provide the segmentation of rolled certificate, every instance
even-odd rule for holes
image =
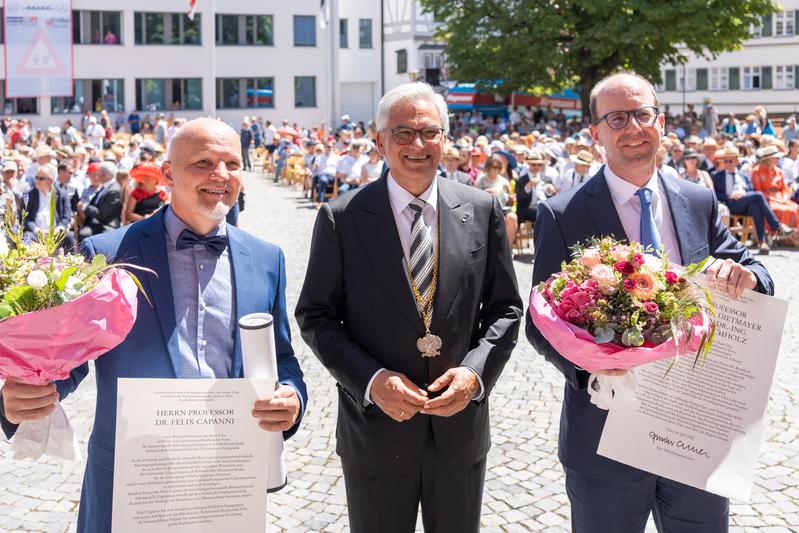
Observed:
[[[278,385],[278,374],[274,334],[274,321],[272,315],[265,313],[252,313],[239,318],[240,339],[241,337],[244,378],[263,378],[274,380],[276,389]],[[287,474],[283,454],[284,444],[282,432],[268,432],[268,439],[269,451],[268,476],[267,487],[269,492],[274,492],[279,490],[287,484]]]

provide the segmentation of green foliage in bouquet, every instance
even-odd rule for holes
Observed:
[[[49,230],[38,233],[34,241],[26,242],[23,238],[23,230],[10,211],[6,212],[5,220],[0,223],[0,320],[10,317],[53,307],[72,300],[94,288],[106,271],[118,267],[128,267],[128,272],[144,296],[150,302],[138,278],[130,272],[129,268],[145,270],[135,265],[125,264],[108,265],[105,256],[97,254],[90,263],[81,254],[63,253],[61,246],[65,237],[64,233],[55,230],[55,194],[51,194]]]

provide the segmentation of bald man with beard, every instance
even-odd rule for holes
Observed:
[[[238,197],[242,176],[239,134],[221,121],[205,118],[186,123],[174,136],[161,172],[172,191],[172,203],[144,221],[82,241],[81,249],[89,259],[101,252],[112,262],[122,261],[153,269],[159,276],[144,274],[140,276],[153,307],[139,293],[138,314],[132,330],[124,342],[95,361],[97,388],[96,418],[88,448],[88,456],[78,518],[77,533],[108,533],[111,529],[111,519],[118,378],[242,378],[242,358],[237,319],[249,313],[266,312],[273,316],[280,385],[272,400],[255,402],[252,423],[268,431],[281,431],[286,439],[296,432],[308,400],[302,372],[293,352],[285,301],[285,264],[282,250],[225,223],[225,216]],[[88,362],[72,372],[69,379],[42,386],[27,385],[11,380],[6,381],[0,400],[0,426],[11,439],[19,423],[48,416],[57,402],[71,393],[88,373]]]

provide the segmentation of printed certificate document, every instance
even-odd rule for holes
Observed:
[[[614,402],[609,412],[597,453],[623,463],[676,481],[743,502],[749,500],[764,426],[768,399],[788,308],[787,301],[748,291],[735,301],[715,291],[711,291],[717,314],[717,330],[714,343],[705,362],[692,370],[693,357],[689,356],[680,359],[666,375],[671,360],[659,361],[634,369],[638,384],[634,401]]]
[[[269,452],[268,433],[260,428],[251,414],[256,399],[269,399],[274,391],[274,379],[126,379],[118,380],[118,394],[112,520],[112,532],[156,533],[178,531],[184,533],[218,531],[263,532],[266,528],[267,469]]]

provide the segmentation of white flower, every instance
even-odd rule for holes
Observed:
[[[5,237],[1,232],[0,235],[0,259],[1,259],[5,258],[8,254],[9,250],[8,244]]]
[[[28,275],[26,280],[28,285],[32,288],[36,290],[40,290],[46,286],[48,282],[48,278],[46,274],[40,270],[32,270]]]
[[[50,277],[50,281],[53,283],[57,283],[60,278],[62,274],[60,270],[56,269],[51,272]]]

